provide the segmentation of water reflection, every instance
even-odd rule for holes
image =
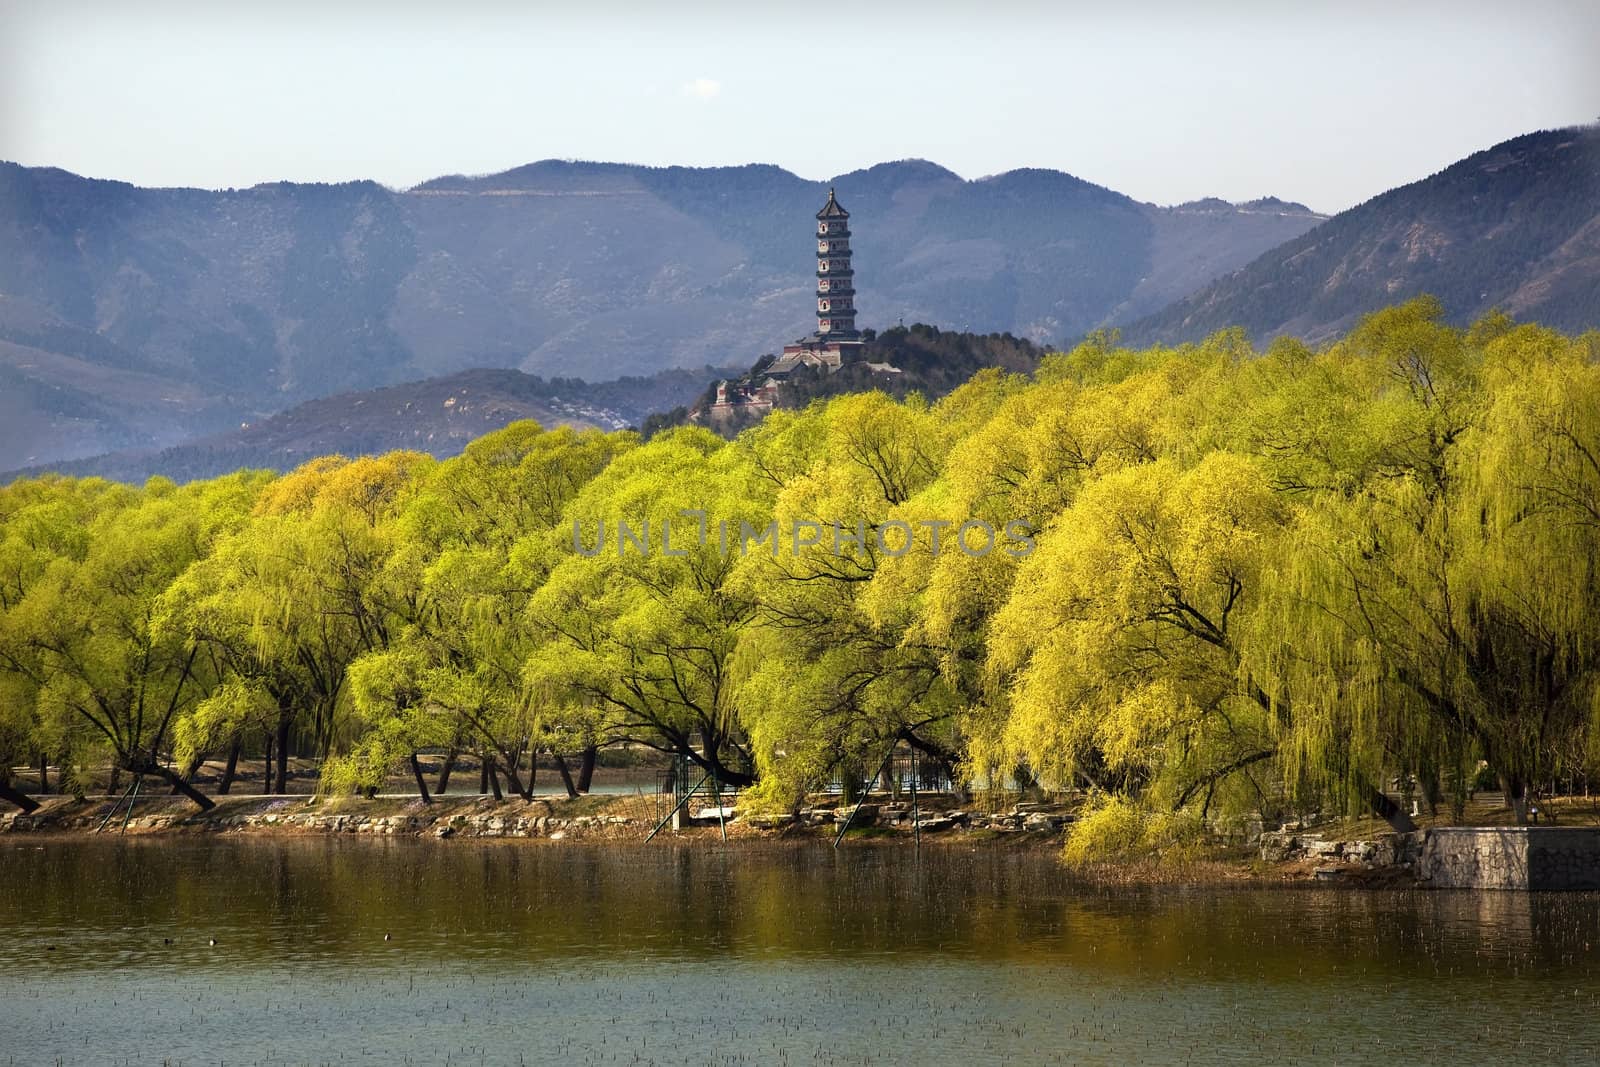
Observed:
[[[640,846],[295,839],[13,839],[0,845],[0,1036],[26,1026],[31,1036],[0,1047],[75,1062],[110,1062],[120,1035],[140,1034],[140,1049],[241,1061],[500,1062],[534,1062],[557,1055],[548,1040],[530,1047],[515,1018],[560,1019],[566,1058],[607,1062],[624,1047],[641,1061],[716,1062],[719,1050],[767,1063],[751,1044],[822,1061],[898,1062],[914,1047],[926,1062],[1001,1062],[1024,1053],[1037,1060],[1230,1059],[1223,1053],[1381,1061],[1404,1051],[1455,1047],[1474,1058],[1495,1047],[1576,1063],[1600,1054],[1594,945],[1600,944],[1600,897],[1584,894],[1357,892],[1336,890],[1110,889],[1078,885],[1045,854],[930,848],[918,861],[904,848]],[[147,1020],[202,1019],[177,1035]],[[339,1034],[325,1055],[311,1033]],[[259,1031],[271,1050],[235,1037]]]

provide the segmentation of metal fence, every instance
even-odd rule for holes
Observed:
[[[943,765],[907,750],[898,750],[884,764],[876,782],[870,786],[874,792],[887,792],[894,797],[912,792],[913,781],[918,792],[941,793],[953,791],[953,784]],[[848,761],[836,767],[831,776],[821,787],[821,792],[846,797],[855,797],[868,787],[871,776],[879,768],[854,761]]]
[[[735,805],[741,791],[738,787],[706,778],[706,772],[686,757],[680,755],[673,758],[668,767],[658,772],[658,792],[663,795],[670,794],[675,802],[682,801],[692,791],[709,805],[718,799],[723,806]]]

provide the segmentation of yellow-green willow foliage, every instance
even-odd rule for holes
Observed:
[[[536,641],[523,613],[561,552],[561,520],[571,499],[615,458],[638,445],[634,434],[558,428],[547,432],[534,422],[520,422],[479,439],[430,472],[397,520],[396,543],[381,581],[392,588],[407,591],[398,631],[386,646],[368,651],[350,667],[351,689],[363,728],[357,746],[338,763],[327,787],[380,787],[388,774],[422,747],[473,748],[522,796],[530,795],[519,765],[545,747],[559,754],[594,744],[594,725],[585,718],[562,714],[563,701],[541,700],[523,681],[522,668]]]
[[[42,723],[37,714],[38,689],[45,680],[28,631],[22,624],[21,605],[57,560],[69,565],[82,563],[90,544],[90,529],[100,514],[129,505],[137,491],[97,479],[77,480],[48,477],[0,487],[0,788],[10,782],[14,765],[33,762],[35,754],[47,762],[68,753],[67,735],[59,722]]]
[[[207,803],[162,762],[177,724],[217,681],[211,665],[194,642],[159,625],[157,599],[192,562],[207,555],[214,543],[242,526],[264,478],[238,474],[182,487],[154,478],[141,490],[119,492],[117,506],[92,508],[81,535],[64,539],[73,549],[48,561],[24,596],[6,613],[4,635],[6,673],[29,688],[41,738],[53,740],[78,768],[105,761],[120,770],[163,778],[201,803]]]
[[[1278,679],[1278,695],[1293,704],[1295,728],[1283,740],[1286,773],[1335,785],[1396,770],[1416,775],[1426,800],[1448,796],[1459,811],[1480,759],[1488,762],[1521,818],[1529,789],[1588,773],[1587,747],[1594,707],[1600,615],[1597,611],[1596,555],[1600,534],[1593,507],[1600,498],[1600,396],[1592,340],[1575,342],[1548,332],[1487,322],[1466,335],[1432,323],[1425,306],[1376,315],[1348,344],[1368,346],[1365,370],[1388,370],[1370,394],[1387,431],[1374,472],[1340,492],[1319,493],[1296,511],[1296,551],[1279,573],[1274,611],[1260,619],[1259,662]]]
[[[1283,339],[1258,352],[1235,330],[1194,345],[1131,351],[1104,333],[1020,376],[987,371],[937,403],[856,394],[773,415],[731,443],[693,426],[654,437],[508,426],[442,465],[413,454],[315,461],[281,478],[135,489],[53,478],[0,489],[0,755],[21,763],[44,751],[86,765],[110,744],[90,718],[61,712],[106,687],[68,662],[52,613],[125,620],[117,635],[92,629],[82,650],[114,668],[131,649],[151,650],[145,693],[175,699],[172,730],[125,737],[125,765],[274,740],[280,760],[291,729],[328,756],[326,789],[372,789],[423,748],[475,750],[523,791],[523,757],[628,741],[686,757],[766,805],[788,805],[831,775],[865,773],[892,743],[910,743],[978,789],[1020,783],[1084,791],[1085,808],[1068,845],[1071,858],[1185,846],[1235,819],[1313,809],[1371,811],[1404,826],[1396,789],[1429,804],[1460,804],[1486,764],[1520,810],[1533,792],[1589,776],[1596,764],[1600,634],[1600,344],[1492,317],[1458,330],[1425,298],[1379,312],[1321,351]],[[969,521],[996,531],[987,552],[958,548]]]
[[[926,646],[905,639],[906,615],[873,618],[860,602],[888,557],[931,535],[913,525],[917,496],[934,481],[960,420],[945,409],[931,410],[917,398],[900,405],[877,393],[843,398],[780,424],[780,433],[750,432],[735,447],[753,451],[758,471],[796,471],[776,489],[772,513],[778,530],[775,550],[742,556],[732,584],[759,607],[738,649],[739,705],[749,728],[766,801],[789,802],[844,760],[850,777],[880,760],[888,745],[904,739],[950,767],[959,756],[946,725],[959,706]],[[880,544],[877,530],[894,521],[908,525],[885,533],[887,544]],[[795,441],[804,442],[807,454],[789,453]],[[816,425],[813,433],[796,432],[796,423]]]
[[[703,429],[688,427],[669,432],[620,455],[574,496],[551,543],[548,570],[521,617],[531,636],[521,681],[540,703],[567,718],[589,717],[593,734],[607,741],[629,741],[687,758],[725,784],[744,785],[754,780],[747,734],[730,671],[735,646],[756,605],[728,580],[737,561],[740,523],[763,529],[771,514],[771,493],[746,452]]]
[[[213,751],[258,728],[273,738],[277,760],[275,792],[286,790],[288,735],[296,727],[310,736],[313,752],[325,761],[345,735],[349,709],[348,669],[360,655],[389,647],[411,591],[382,582],[385,566],[396,546],[395,517],[433,460],[417,453],[398,452],[349,460],[337,456],[315,460],[267,485],[246,525],[221,540],[166,591],[159,609],[165,629],[204,651],[206,661],[216,664],[222,685],[183,722],[179,738],[186,758]]]
[[[1063,786],[1080,779],[1103,791],[1136,794],[1172,808],[1183,807],[1203,789],[1207,805],[1219,780],[1272,756],[1271,707],[1241,665],[1237,619],[1256,605],[1261,570],[1278,554],[1287,503],[1271,489],[1256,460],[1217,451],[1186,471],[1169,458],[1127,467],[1094,481],[1040,538],[1039,550],[1022,565],[1015,589],[995,621],[990,646],[991,666],[1003,675],[1010,706],[1002,740],[1010,755]]]

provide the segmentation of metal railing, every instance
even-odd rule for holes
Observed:
[[[916,757],[907,750],[898,750],[885,764],[873,788],[874,792],[885,792],[896,797],[910,794],[914,779],[917,791],[924,793],[944,793],[953,791],[953,784],[944,768],[926,757]],[[861,763],[851,762],[838,765],[818,791],[825,794],[855,798],[865,789],[874,768]]]

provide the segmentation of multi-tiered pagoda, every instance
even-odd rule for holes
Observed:
[[[817,213],[816,332],[784,347],[781,356],[769,365],[737,383],[717,382],[715,399],[705,413],[712,422],[730,417],[733,412],[765,413],[775,405],[781,383],[802,367],[815,367],[831,374],[845,364],[859,360],[865,344],[855,322],[855,293],[850,244],[849,216],[831,188],[825,206]],[[900,374],[898,369],[885,363],[865,363],[874,374]]]
[[[854,288],[848,225],[849,213],[838,203],[834,190],[830,188],[828,201],[817,214],[817,338],[828,340],[859,340],[859,335],[855,328]]]
[[[858,357],[863,343],[855,324],[855,292],[850,245],[849,214],[838,201],[834,190],[830,189],[828,200],[817,214],[816,331],[810,335],[784,347],[782,355],[766,372],[769,380],[781,379],[800,366],[819,366],[831,370]]]

